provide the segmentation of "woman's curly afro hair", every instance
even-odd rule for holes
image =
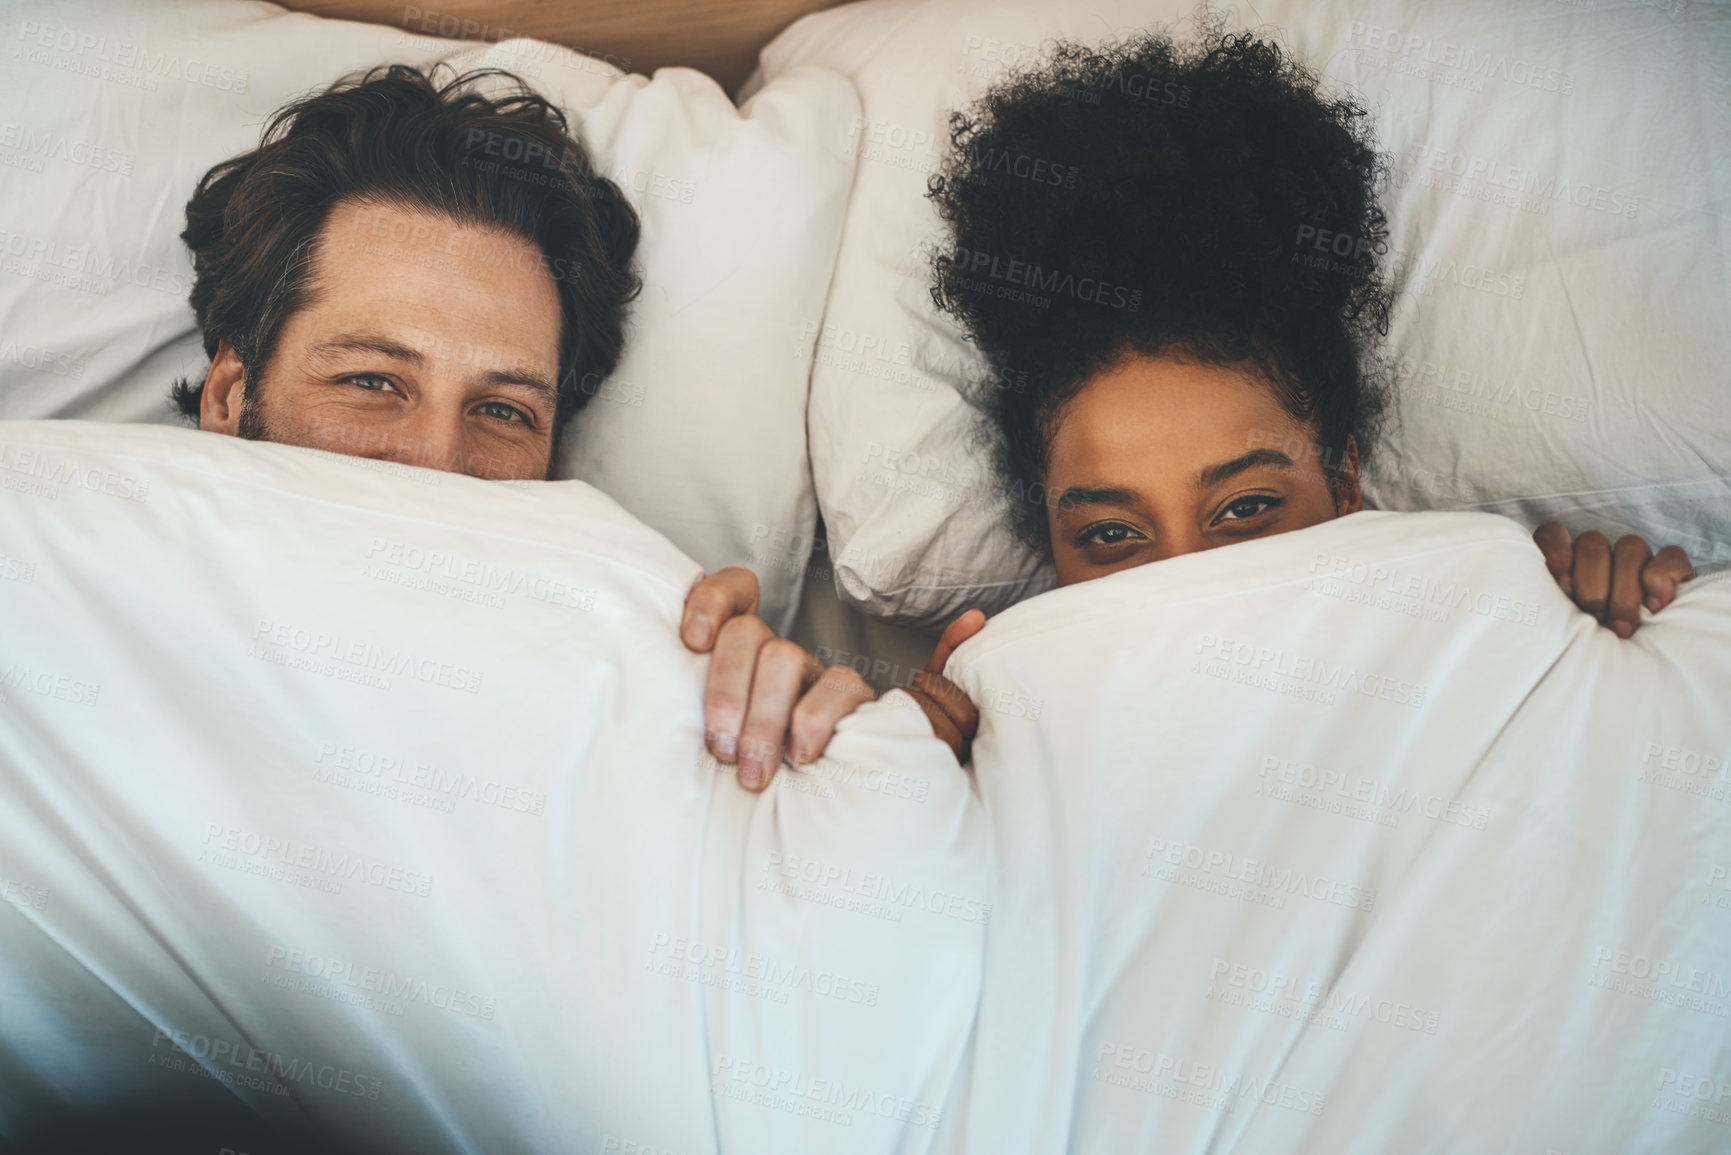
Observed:
[[[1387,328],[1391,296],[1377,265],[1387,248],[1387,223],[1374,194],[1382,170],[1360,105],[1319,92],[1317,78],[1273,42],[1215,30],[1188,47],[1153,32],[1097,48],[1068,41],[1049,45],[1043,62],[996,85],[971,109],[951,116],[951,152],[928,190],[949,230],[948,244],[932,254],[934,302],[955,317],[994,368],[974,395],[1009,492],[1013,526],[1036,549],[1050,547],[1043,490],[1047,442],[1064,407],[1094,375],[1130,355],[1164,355],[1256,368],[1289,413],[1312,428],[1324,462],[1339,462],[1350,437],[1366,453],[1385,399],[1370,357]]]

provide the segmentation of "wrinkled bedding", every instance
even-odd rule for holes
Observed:
[[[23,1140],[75,1118],[215,1115],[235,1095],[306,1150],[393,1152],[928,1150],[957,1071],[978,996],[990,857],[968,781],[904,694],[835,742],[831,760],[761,796],[747,795],[701,751],[701,660],[679,645],[674,626],[698,567],[595,490],[579,482],[504,484],[183,430],[50,422],[0,424],[0,918],[0,1139]]]
[[[998,883],[971,1081],[952,1112],[960,1150],[1334,1152],[1715,1151],[1731,1143],[1731,582],[1703,575],[1623,642],[1561,595],[1523,529],[1495,515],[1360,513],[1319,527],[1163,562],[1050,594],[1009,610],[953,657],[950,670],[986,708],[974,759],[997,850]]]
[[[1731,582],[1705,575],[1624,643],[1560,595],[1523,531],[1491,514],[1373,514],[1126,572],[1015,606],[953,655],[949,671],[983,707],[971,771],[958,768],[906,694],[894,693],[848,718],[825,759],[748,796],[701,751],[701,660],[674,633],[696,565],[582,483],[496,483],[174,429],[0,422],[0,1137],[22,1141],[71,1116],[214,1115],[239,1103],[288,1134],[375,1151],[1713,1151],[1731,1138]]]

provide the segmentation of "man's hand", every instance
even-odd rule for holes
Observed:
[[[682,642],[696,653],[712,652],[704,705],[706,745],[719,762],[738,765],[739,784],[751,791],[766,788],[780,764],[784,747],[797,763],[809,763],[821,756],[841,719],[878,694],[850,667],[825,668],[796,643],[779,638],[757,614],[760,588],[753,572],[732,566],[698,580],[688,595],[681,627]],[[941,673],[954,649],[985,626],[985,614],[972,609],[949,625],[925,667],[906,689],[927,716],[937,737],[949,744],[960,762],[965,762],[978,724],[978,711],[959,688]]]
[[[713,652],[705,693],[704,713],[707,749],[722,763],[737,764],[739,784],[752,791],[765,789],[780,764],[784,747],[795,762],[808,763],[819,758],[840,719],[878,695],[860,675],[848,667],[825,668],[795,643],[778,637],[757,614],[759,591],[756,576],[741,567],[730,567],[701,579],[688,595],[680,638],[693,652]]]
[[[1637,535],[1622,536],[1613,547],[1604,534],[1592,530],[1572,539],[1565,526],[1553,521],[1541,525],[1533,535],[1547,566],[1560,588],[1581,608],[1622,638],[1627,639],[1639,628],[1641,605],[1655,614],[1673,602],[1679,585],[1696,577],[1695,569],[1680,546],[1666,546],[1655,555],[1646,541]]]

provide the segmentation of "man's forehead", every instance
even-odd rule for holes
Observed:
[[[347,201],[332,211],[316,247],[312,272],[314,291],[304,321],[313,327],[312,344],[322,356],[366,353],[400,355],[407,349],[424,361],[456,362],[482,372],[531,377],[551,385],[557,371],[562,320],[558,294],[543,270],[542,253],[535,243],[499,230],[465,227],[440,213]]]

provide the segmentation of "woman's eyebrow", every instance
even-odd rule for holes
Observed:
[[[1247,470],[1261,466],[1276,466],[1290,469],[1293,465],[1291,458],[1282,452],[1265,448],[1252,451],[1232,460],[1208,466],[1199,471],[1192,483],[1194,489],[1200,490],[1209,488]]]
[[[1059,506],[1061,510],[1077,506],[1109,504],[1118,505],[1127,505],[1135,502],[1136,496],[1131,490],[1108,487],[1089,487],[1077,486],[1068,488],[1059,496]]]

